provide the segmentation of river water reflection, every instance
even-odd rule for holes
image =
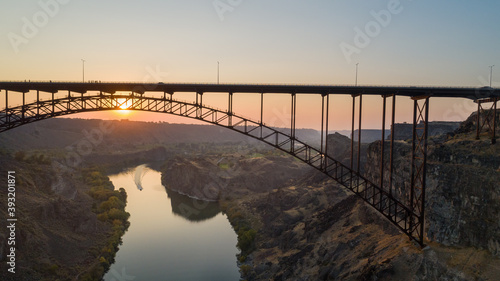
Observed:
[[[192,199],[188,197],[165,189],[161,184],[161,173],[148,168],[138,167],[117,175],[108,175],[116,189],[122,187],[127,191],[128,199],[126,210],[131,214],[130,221],[130,227],[123,237],[123,242],[109,271],[104,277],[104,281],[147,280],[240,280],[235,256],[238,251],[236,247],[237,237],[225,215],[221,213],[217,204]],[[141,182],[139,189],[136,184],[138,176]]]

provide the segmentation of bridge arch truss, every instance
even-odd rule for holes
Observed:
[[[0,133],[26,124],[46,119],[76,113],[126,109],[169,114],[193,119],[224,127],[261,141],[289,154],[297,158],[325,174],[355,194],[374,208],[402,231],[422,246],[424,245],[424,223],[428,126],[431,91],[425,91],[428,95],[401,94],[411,97],[414,101],[410,189],[405,199],[395,196],[393,189],[392,176],[394,168],[393,163],[394,125],[395,120],[396,100],[399,92],[394,89],[394,94],[382,94],[383,101],[380,176],[379,183],[372,182],[360,173],[360,141],[357,146],[357,159],[354,159],[354,137],[351,137],[351,154],[350,165],[341,162],[328,155],[328,143],[326,139],[328,132],[330,90],[321,88],[317,93],[322,96],[321,117],[321,144],[319,149],[312,146],[296,138],[295,127],[297,101],[295,96],[302,93],[300,89],[283,89],[282,93],[290,94],[290,128],[279,130],[263,123],[264,94],[266,90],[261,86],[252,89],[253,93],[260,87],[261,107],[260,120],[253,120],[239,115],[233,112],[233,91],[227,87],[220,90],[216,87],[218,92],[226,92],[228,96],[228,109],[217,109],[203,104],[204,92],[190,88],[182,90],[196,92],[196,100],[192,102],[173,100],[175,90],[163,91],[163,97],[146,97],[143,91],[137,90],[137,86],[128,88],[131,94],[117,94],[113,91],[106,92],[100,91],[95,94],[86,94],[87,90],[81,90],[75,95],[68,89],[68,96],[55,98],[56,88],[48,89],[53,98],[46,100],[40,100],[40,91],[47,91],[45,83],[37,91],[37,101],[30,103],[25,103],[25,95],[29,92],[26,87],[19,90],[22,94],[23,104],[19,106],[9,107],[8,99],[9,93],[5,87],[5,108],[0,113]],[[352,132],[354,136],[354,123],[357,103],[359,112],[358,140],[361,140],[362,100],[364,91],[360,88],[353,92],[342,92],[352,96]],[[388,97],[392,99],[390,152],[388,160],[384,158],[385,139],[386,105]],[[389,160],[389,184],[384,184],[384,170]],[[485,102],[494,101],[495,117],[497,97],[489,98]],[[195,84],[194,88],[204,88]],[[493,129],[493,141],[496,136]],[[52,82],[50,86],[57,84]]]

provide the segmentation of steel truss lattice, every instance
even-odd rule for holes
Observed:
[[[111,94],[101,92],[97,94],[82,94],[72,95],[69,91],[67,96],[56,98],[52,95],[52,99],[40,101],[37,91],[37,101],[26,105],[23,98],[23,105],[14,107],[6,107],[0,115],[0,132],[44,119],[76,113],[109,110],[118,110],[123,109],[165,113],[194,119],[221,126],[259,140],[296,157],[307,164],[324,173],[355,194],[378,211],[390,221],[410,237],[423,246],[425,183],[425,171],[427,148],[427,128],[429,97],[425,98],[423,105],[418,104],[422,101],[415,100],[411,190],[409,201],[397,198],[393,195],[391,182],[389,189],[383,189],[383,178],[379,186],[361,175],[359,171],[359,160],[356,168],[350,167],[328,155],[328,143],[325,138],[328,134],[329,94],[322,95],[322,127],[321,148],[317,149],[296,138],[295,130],[297,101],[296,94],[291,93],[291,119],[289,131],[276,129],[263,123],[264,94],[261,94],[261,114],[260,121],[256,121],[240,116],[233,112],[233,94],[228,92],[228,106],[227,110],[213,108],[203,105],[203,92],[196,92],[196,101],[192,103],[173,99],[173,93],[165,94],[161,97],[146,97],[142,93],[120,94]],[[395,95],[388,95],[393,97],[393,106],[392,123],[394,123]],[[361,115],[362,105],[360,96],[359,121],[361,130]],[[392,176],[392,140],[391,142],[391,178]],[[384,98],[384,114],[383,119],[385,124],[385,95]],[[322,133],[325,128],[326,134]]]

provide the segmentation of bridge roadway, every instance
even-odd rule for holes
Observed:
[[[61,91],[68,91],[80,93],[85,93],[91,91],[101,91],[107,93],[113,93],[122,91],[139,93],[152,92],[174,93],[179,92],[218,93],[259,93],[312,94],[357,95],[382,95],[393,94],[398,96],[419,97],[465,98],[474,100],[490,98],[500,97],[500,89],[487,87],[434,87],[392,86],[359,86],[337,85],[299,85],[257,84],[219,84],[175,83],[151,83],[129,82],[101,82],[96,81],[92,82],[0,82],[0,90],[5,90],[17,92],[28,92],[32,90],[54,93]]]

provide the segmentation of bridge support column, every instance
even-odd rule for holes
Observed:
[[[168,93],[164,92],[163,97],[164,106],[163,108],[163,112],[168,112],[168,110],[167,105],[171,105],[171,103],[167,103],[167,99],[166,94]]]
[[[324,97],[322,94],[322,102],[321,106],[322,110],[321,121],[321,125],[320,148],[320,152],[323,156],[324,152],[324,102]],[[322,160],[321,165],[323,165],[323,161]]]
[[[9,109],[8,96],[8,90],[6,90],[5,93],[5,113],[6,125],[8,126],[10,123]]]
[[[196,95],[196,103],[197,107],[196,112],[196,118],[201,118],[202,114],[203,98],[203,92],[197,92]]]
[[[496,144],[496,129],[497,111],[497,104],[498,98],[495,98],[494,105],[493,121],[492,140],[492,144]]]
[[[22,123],[26,122],[25,121],[25,115],[26,107],[25,96],[26,92],[23,91],[22,94],[22,114],[21,112]]]
[[[326,94],[322,94],[322,102],[321,109],[322,107],[321,124],[321,134],[320,155],[321,153],[320,166],[321,170],[326,169],[326,160],[325,162],[326,156],[325,158],[327,147],[325,139],[327,139],[328,131],[328,127],[325,132],[325,128],[325,122],[327,128],[328,126],[328,110],[329,112],[328,103],[328,99],[327,97],[326,114],[326,120],[325,117],[325,98]]]
[[[351,149],[350,166],[352,171],[354,171],[355,170],[358,175],[359,177],[360,169],[361,150],[362,122],[362,94],[355,94],[357,95],[352,95],[353,100],[352,107],[352,119],[351,142]],[[357,164],[356,169],[354,169],[354,136],[355,123],[356,101],[356,97],[358,97],[359,95],[359,111],[358,130],[357,153],[356,166]]]
[[[425,199],[426,177],[427,154],[428,138],[429,95],[424,97],[413,97],[414,102],[413,123],[412,151],[411,172],[410,208],[409,225],[409,232],[423,247],[424,233],[424,223]]]
[[[52,94],[52,112],[51,112],[53,116],[55,113],[55,96],[54,98],[55,93],[54,92],[50,93]]]
[[[37,118],[40,114],[40,101],[39,94],[39,90],[37,90]]]
[[[477,111],[476,128],[476,140],[479,140],[480,138],[480,132],[482,128],[481,123],[481,119],[480,117],[482,108],[480,100],[477,100],[478,107]]]
[[[359,117],[358,136],[358,144],[357,163],[357,170],[356,168],[359,177],[360,169],[361,149],[361,145],[362,129],[362,102],[363,94],[359,95]]]
[[[321,161],[321,168],[325,170],[328,165],[327,161],[328,149],[328,133],[329,121],[328,123],[329,115],[329,94],[322,94],[322,111],[321,132],[321,150],[320,150],[322,158]],[[326,98],[326,111],[325,108],[325,96]]]
[[[67,110],[70,111],[71,107],[70,109],[71,99],[71,91],[68,90],[68,99],[67,106]]]
[[[263,126],[264,122],[263,119],[264,103],[264,93],[261,93],[260,110],[260,137],[262,140],[263,136]]]
[[[293,93],[291,95],[291,119],[290,134],[291,138],[290,146],[290,150],[293,154],[294,151],[295,143],[295,139],[296,119],[296,95],[297,94]]]
[[[354,148],[354,137],[355,119],[355,109],[356,99],[356,95],[352,95],[352,123],[351,138],[351,142],[350,161],[350,170],[353,171],[353,166],[354,152],[353,154]]]
[[[360,144],[361,134],[362,112],[362,96],[363,95],[359,94],[352,95],[353,100],[352,105],[352,117],[351,140],[351,144],[350,167],[350,185],[352,189],[354,184],[356,185],[356,192],[359,192],[359,177],[360,155],[360,148],[361,148]],[[354,135],[355,123],[356,101],[356,97],[360,96],[359,113],[359,126],[357,152],[357,166],[355,171],[354,167]],[[358,179],[354,183],[354,178]]]
[[[326,94],[326,117],[325,132],[326,130],[325,139],[325,156],[328,156],[328,142],[329,124],[329,94]],[[324,157],[325,163],[324,165],[325,169],[328,167],[328,157]]]
[[[356,94],[352,96],[353,100],[352,107],[352,119],[351,142],[351,155],[350,159],[351,175],[351,188],[353,185],[353,178],[356,178],[356,192],[359,192],[359,186],[360,188],[359,182],[360,170],[361,150],[361,146],[362,114],[362,94]],[[358,130],[357,153],[357,166],[354,173],[354,166],[353,168],[354,160],[354,139],[355,117],[355,100],[359,95],[359,115]]]
[[[232,127],[232,123],[233,107],[233,93],[231,92],[229,92],[228,99],[228,126],[231,127]]]
[[[386,112],[387,96],[385,95],[381,97],[383,97],[383,103],[382,122],[382,126],[381,147],[381,153],[380,158],[381,156],[380,169],[380,186],[383,190],[384,182],[384,172],[385,154],[384,156],[385,148],[385,138],[386,118]]]
[[[497,105],[498,99],[496,96],[495,98],[491,98],[479,100],[474,101],[478,104],[477,116],[476,137],[477,141],[480,139],[480,133],[487,124],[491,137],[491,143],[496,145],[496,133]],[[484,103],[489,103],[491,102],[492,104],[488,112],[483,106]],[[482,122],[481,120],[481,115],[485,116]]]
[[[395,126],[395,119],[396,99],[396,95],[393,95],[392,100],[391,132],[390,148],[389,179],[388,187],[389,191],[389,197],[392,198],[393,194],[393,178],[394,162],[393,164],[394,158],[394,152]],[[390,206],[390,212],[391,216],[392,216],[394,208],[394,206]],[[391,202],[393,202],[392,199]]]
[[[169,108],[168,112],[173,113],[173,108],[172,104],[173,98],[174,93],[173,92],[169,93],[170,97],[169,98],[170,102],[169,104]]]
[[[385,149],[385,139],[386,113],[387,95],[383,95],[383,102],[382,123],[382,130],[381,143],[380,164],[380,184],[379,184],[381,189],[384,190],[384,179]],[[380,193],[380,209],[384,209],[383,202],[382,193]]]
[[[110,92],[110,98],[108,107],[111,108],[119,110],[118,109],[120,108],[118,100],[114,97],[114,92]],[[125,103],[126,105],[126,102]]]
[[[163,100],[165,104],[163,112],[168,113],[172,113],[172,108],[173,92],[164,92],[163,99]],[[166,94],[169,94],[169,97],[167,98]],[[132,100],[132,105],[134,104]]]

